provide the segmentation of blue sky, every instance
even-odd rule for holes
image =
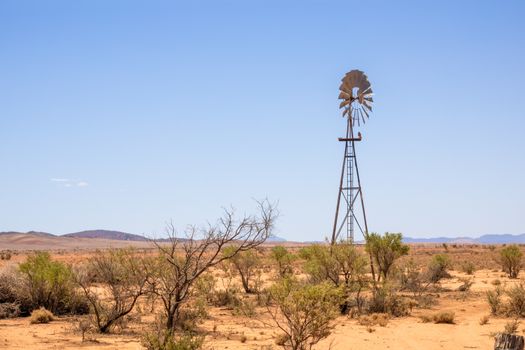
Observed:
[[[61,234],[85,229],[104,228],[151,235],[160,234],[169,219],[182,229],[188,224],[201,224],[220,215],[222,206],[234,205],[240,213],[254,210],[253,198],[267,198],[279,202],[280,216],[276,233],[292,240],[322,240],[330,231],[334,213],[342,149],[336,139],[345,132],[337,101],[339,79],[352,68],[366,71],[374,89],[376,105],[370,120],[361,130],[365,139],[357,149],[371,232],[398,231],[413,237],[472,235],[491,233],[525,233],[525,139],[524,98],[525,64],[525,3],[521,1],[358,2],[302,1],[206,1],[178,2],[136,1],[1,1],[0,12],[0,230],[39,230]]]

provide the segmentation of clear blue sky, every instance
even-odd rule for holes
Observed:
[[[169,219],[182,229],[187,224],[200,224],[220,216],[221,206],[234,205],[241,212],[254,210],[253,197],[278,201],[281,214],[276,234],[295,240],[323,239],[331,230],[343,146],[335,140],[345,131],[337,100],[339,81],[346,71],[357,68],[366,71],[376,93],[374,114],[362,131],[365,141],[359,144],[360,167],[371,231],[399,231],[414,237],[525,233],[525,93],[525,1],[373,1],[198,1],[176,2],[134,1],[13,1],[0,2],[0,230],[38,230],[61,234],[85,229],[104,228],[144,234],[160,234]]]

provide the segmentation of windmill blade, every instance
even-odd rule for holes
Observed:
[[[373,98],[371,96],[369,97],[370,96],[365,96],[364,99],[365,100],[371,103],[373,102]]]
[[[348,115],[349,110],[347,107],[346,110],[345,108],[342,114],[343,118],[347,113]]]
[[[350,103],[350,100],[345,100],[341,102],[339,108],[342,108]]]
[[[369,115],[366,109],[367,108],[363,108],[363,111],[367,118],[368,119],[369,119]]]
[[[364,125],[366,122],[363,112],[365,110],[361,109],[360,111],[363,122]]]
[[[338,97],[338,99],[351,99],[352,95],[344,91],[341,91]]]
[[[365,100],[364,102],[363,100],[363,106],[365,106],[367,108],[371,111],[372,111],[372,107],[370,103],[369,105],[369,102]]]
[[[368,86],[359,93],[363,95],[368,95],[373,93],[371,87],[371,86],[368,82]]]

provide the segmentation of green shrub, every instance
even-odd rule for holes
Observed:
[[[507,290],[508,302],[508,307],[507,311],[509,315],[512,315],[518,317],[525,317],[525,290],[522,284],[514,286]]]
[[[500,260],[502,267],[503,271],[507,273],[510,278],[517,278],[518,275],[521,268],[522,262],[522,258],[523,254],[520,249],[517,245],[511,245],[504,248],[500,251]]]
[[[294,255],[289,252],[285,247],[281,246],[276,246],[271,249],[271,256],[277,265],[277,270],[280,277],[284,277],[292,273],[293,271],[292,267],[292,263],[294,259]]]
[[[196,350],[201,349],[204,341],[204,337],[195,335],[190,333],[186,333],[179,336],[172,335],[168,332],[165,332],[161,334],[155,333],[149,333],[145,335],[142,339],[142,345],[148,350]]]
[[[329,281],[337,286],[340,284],[340,270],[338,265],[330,251],[330,247],[325,245],[313,244],[313,245],[301,248],[299,252],[299,256],[306,261],[304,265],[304,269],[311,283],[315,284]]]
[[[246,293],[257,293],[258,286],[254,283],[254,279],[260,271],[259,269],[260,265],[260,259],[255,249],[251,249],[234,254],[233,253],[239,249],[237,245],[233,245],[225,248],[223,252],[223,256],[232,256],[232,258],[228,259],[226,263],[231,263],[235,267],[241,278],[242,285]]]
[[[437,254],[432,257],[432,259],[427,267],[428,279],[430,282],[435,283],[439,282],[441,279],[451,277],[447,270],[450,269],[452,264],[448,255],[442,254]]]
[[[494,290],[486,292],[487,301],[491,310],[491,314],[493,315],[497,315],[501,313],[502,309],[502,301],[503,289],[497,286]]]
[[[86,302],[76,291],[71,270],[68,266],[60,262],[52,260],[49,253],[45,252],[38,252],[27,257],[26,261],[19,265],[19,271],[22,277],[22,290],[19,292],[27,296],[31,305],[31,311],[41,306],[56,314],[74,313],[79,314],[87,313],[89,309]]]
[[[329,336],[333,327],[330,322],[336,318],[339,313],[338,306],[342,299],[340,290],[335,288],[329,283],[314,285],[303,284],[293,279],[284,279],[273,286],[270,291],[275,308],[269,310],[272,317],[277,326],[286,334],[283,339],[282,346],[294,349],[306,349],[308,345],[310,348],[321,340]]]
[[[368,313],[385,313],[391,315],[395,317],[405,316],[410,314],[410,306],[406,299],[399,295],[396,290],[391,287],[387,285],[384,285],[374,290],[368,304]]]
[[[385,281],[395,261],[402,256],[407,255],[409,251],[409,246],[402,243],[402,233],[392,233],[386,232],[383,236],[376,233],[371,233],[367,236],[365,249],[371,256],[378,270],[377,278],[379,282],[382,276]]]
[[[468,275],[472,275],[475,271],[476,269],[475,264],[470,261],[466,261],[462,264],[461,265],[462,271]]]
[[[33,324],[37,324],[48,323],[54,320],[54,316],[51,312],[46,309],[41,307],[41,308],[34,310],[31,314],[30,319],[30,323]]]

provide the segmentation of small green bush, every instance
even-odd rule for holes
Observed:
[[[508,302],[508,311],[507,309],[508,314],[518,317],[525,317],[525,290],[523,284],[519,284],[514,286],[507,290]]]
[[[197,336],[193,334],[189,333],[182,334],[181,336],[176,336],[171,334],[167,332],[161,334],[151,333],[146,334],[142,339],[142,345],[148,350],[197,350],[201,349],[204,341],[204,336]]]
[[[442,254],[435,254],[432,258],[428,266],[428,278],[430,282],[435,283],[439,282],[441,279],[451,277],[447,270],[451,268],[451,261],[448,255]]]
[[[39,307],[43,307],[55,314],[64,314],[68,313],[81,314],[87,313],[89,309],[86,301],[77,292],[74,285],[73,275],[69,266],[57,261],[52,260],[50,254],[46,252],[38,252],[27,257],[26,261],[19,265],[19,272],[23,278],[22,288],[19,292],[27,296],[31,305],[31,311]]]
[[[470,261],[466,261],[462,264],[461,265],[462,271],[468,275],[473,275],[476,269],[476,268],[474,263]]]
[[[277,265],[277,269],[280,277],[285,277],[293,272],[292,265],[294,258],[293,254],[290,253],[285,247],[281,246],[274,246],[271,251],[271,256]]]
[[[54,316],[51,312],[46,309],[42,307],[41,308],[34,310],[31,314],[30,319],[30,323],[33,324],[39,324],[48,323],[54,320]]]
[[[523,254],[520,249],[517,245],[511,245],[504,248],[500,251],[500,260],[502,267],[503,271],[507,273],[510,278],[517,278],[522,265],[522,258]]]
[[[486,292],[487,301],[491,310],[491,314],[493,315],[497,315],[501,313],[502,309],[502,298],[503,292],[504,290],[500,287],[496,287],[494,290]]]

